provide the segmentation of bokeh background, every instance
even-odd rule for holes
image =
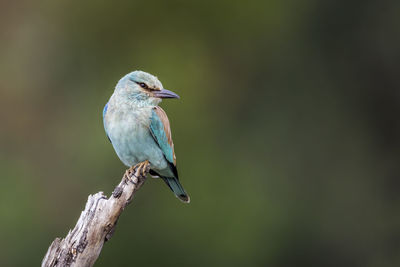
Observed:
[[[115,235],[104,247],[95,266],[400,266],[400,124],[399,120],[400,108],[400,1],[328,1],[255,1],[182,1],[69,1],[1,1],[0,6],[0,230],[0,266],[38,266],[53,238],[65,236],[80,215],[89,194],[103,191],[109,196],[126,169],[118,159],[103,130],[102,110],[119,78],[131,71],[139,69],[158,75],[165,87],[181,95],[181,100],[165,100],[161,105],[170,117],[181,180],[193,200],[188,206],[179,202],[161,180],[149,179],[120,219]]]

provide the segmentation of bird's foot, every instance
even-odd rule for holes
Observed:
[[[137,167],[137,171],[140,176],[146,176],[149,170],[150,166],[149,161],[147,160],[145,161],[140,163],[136,165]]]
[[[137,183],[137,179],[134,174],[135,174],[135,169],[136,165],[134,166],[133,166],[126,170],[126,173],[125,171],[124,177],[127,182],[131,182],[136,185]]]
[[[124,176],[126,180],[131,182],[136,185],[138,182],[138,178],[136,175],[143,177],[148,173],[150,166],[149,161],[147,160],[143,162],[141,162],[133,166],[126,170]]]

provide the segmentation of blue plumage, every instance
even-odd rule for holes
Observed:
[[[166,159],[171,163],[175,162],[174,161],[173,156],[173,148],[168,142],[168,140],[167,135],[165,131],[164,126],[160,118],[157,114],[155,110],[153,108],[152,113],[152,114],[150,118],[150,130],[154,138],[164,154]]]
[[[103,120],[104,118],[104,117],[107,111],[108,107],[108,101],[104,107],[103,112]]]
[[[103,124],[105,122],[104,118],[108,108],[108,101],[104,107],[103,112]],[[110,142],[112,143],[111,140],[108,135],[106,131],[106,133],[107,137]]]
[[[165,89],[157,78],[147,73],[140,71],[135,71],[123,77],[118,83],[113,94],[103,110],[103,116],[105,131],[113,146],[118,156],[124,164],[130,167],[147,160],[149,161],[151,170],[150,173],[162,178],[179,199],[185,202],[189,202],[190,198],[186,193],[179,181],[176,165],[176,161],[170,127],[167,115],[158,105],[162,98],[179,98],[176,94]]]

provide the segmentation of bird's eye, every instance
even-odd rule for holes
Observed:
[[[149,87],[144,83],[138,83],[143,89],[147,89]]]
[[[142,83],[138,83],[138,82],[136,83],[140,85],[140,87],[142,87],[143,89],[147,89],[150,88],[146,85],[148,84]]]

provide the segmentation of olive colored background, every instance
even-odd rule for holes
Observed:
[[[400,266],[400,121],[400,15],[400,1],[317,1],[313,0],[261,1],[182,1],[68,1],[0,1],[0,16],[0,261],[0,266],[38,266],[52,240],[58,236],[65,236],[77,220],[89,194],[103,191],[109,196],[126,169],[118,159],[104,133],[102,111],[118,80],[128,72],[138,69],[157,75],[165,87],[180,94],[181,100],[164,100],[161,105],[170,118],[181,181],[193,200],[188,206],[178,201],[161,180],[149,179],[120,218],[114,237],[104,247],[95,266]]]

